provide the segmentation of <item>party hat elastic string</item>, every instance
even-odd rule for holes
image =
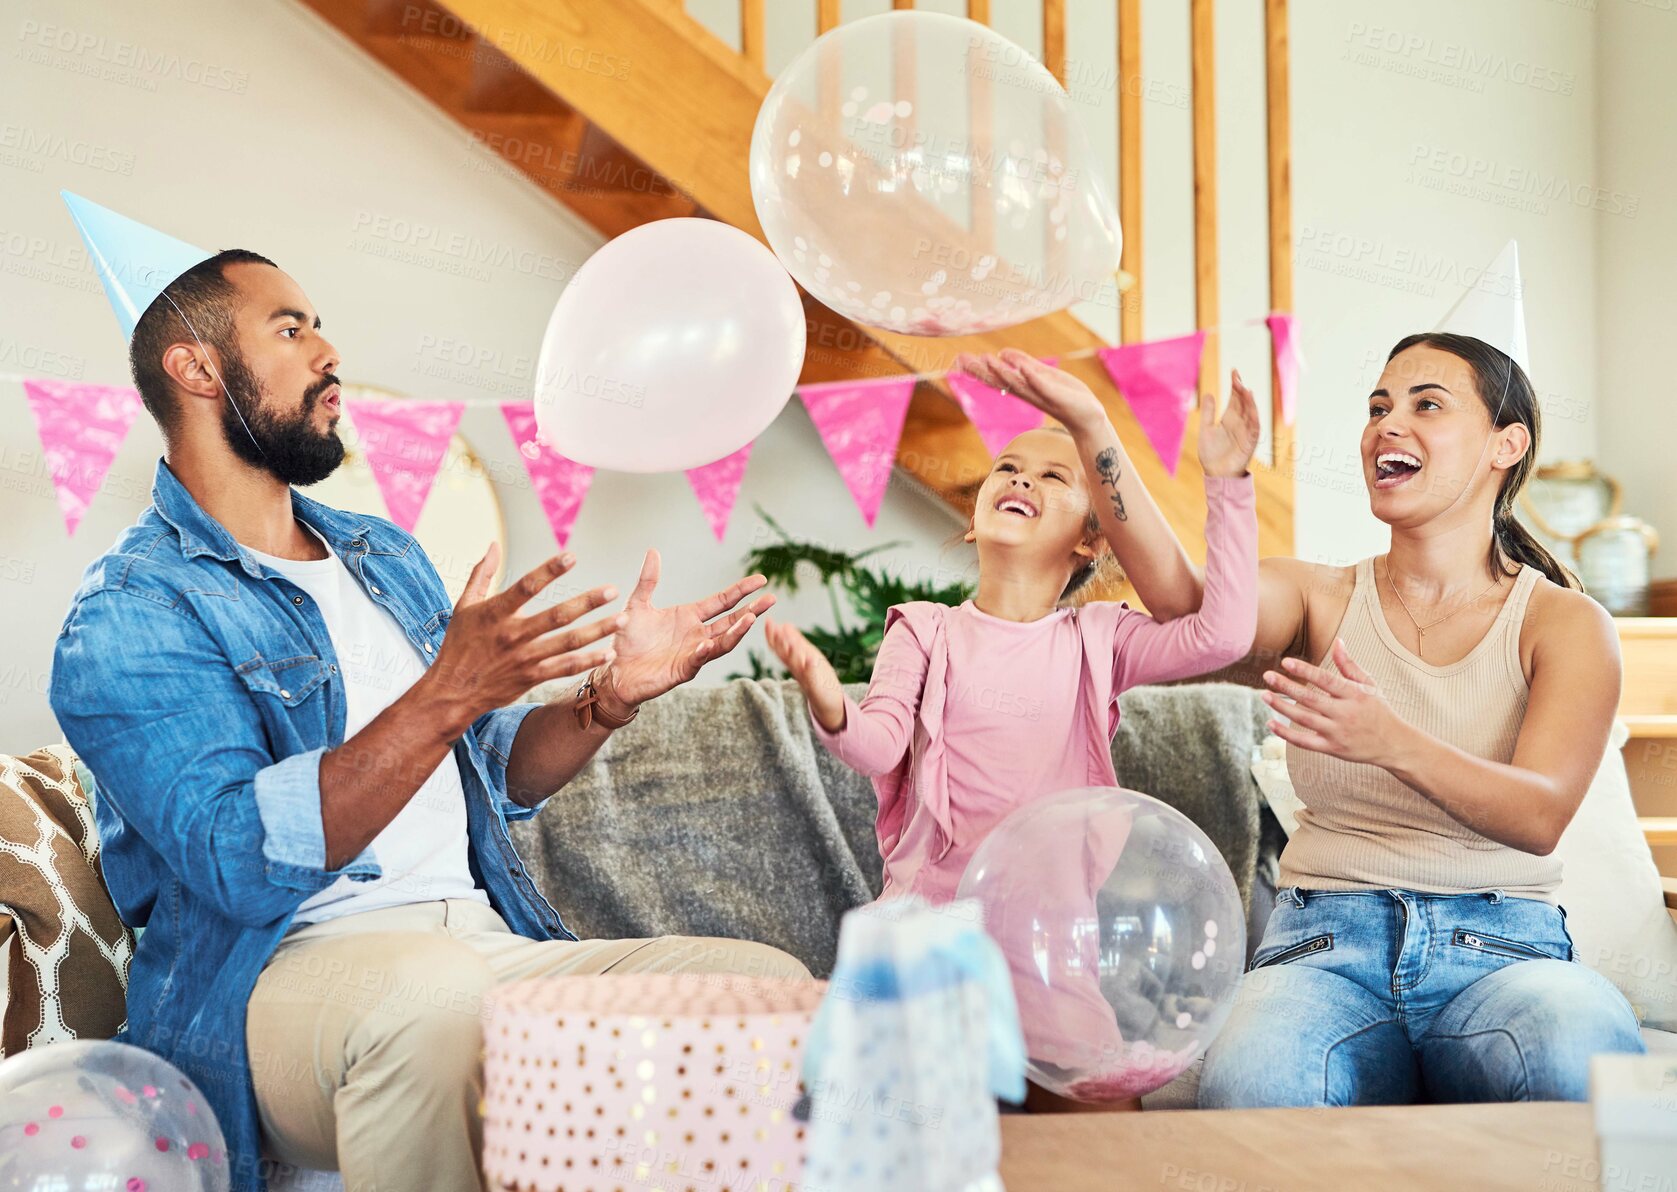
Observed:
[[[185,325],[196,341],[203,352],[206,366],[217,381],[229,403],[234,410],[252,443],[265,458],[266,453],[256,439],[236,401],[232,397],[230,391],[213,365],[209,351],[190,320],[165,290],[159,296],[166,300]]]

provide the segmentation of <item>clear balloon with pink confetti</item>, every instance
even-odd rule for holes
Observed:
[[[855,323],[923,337],[965,335],[1011,327],[1085,301],[1115,307],[1122,232],[1106,172],[1084,128],[1083,113],[1093,114],[1101,91],[1073,61],[1067,89],[1029,52],[979,22],[930,11],[900,10],[843,23],[819,38],[778,74],[758,113],[749,158],[753,203],[766,239],[790,274],[817,300]]]
[[[960,883],[958,897],[981,903],[986,928],[1009,960],[1026,1044],[1028,1078],[1051,1093],[1092,1104],[1135,1098],[1168,1084],[1198,1059],[1227,1017],[1245,961],[1245,920],[1239,891],[1225,860],[1204,832],[1174,808],[1143,793],[1119,788],[1085,788],[1058,793],[1013,812],[979,845]]]
[[[223,1192],[231,1186],[224,1136],[200,1090],[171,1064],[141,1048],[109,1041],[73,1041],[31,1049],[0,1062],[0,1188],[49,1189],[58,1192]]]

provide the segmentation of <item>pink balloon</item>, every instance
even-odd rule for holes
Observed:
[[[542,440],[571,461],[629,473],[685,470],[722,459],[754,440],[776,417],[795,389],[805,348],[804,311],[796,286],[770,250],[746,232],[712,219],[682,218],[656,221],[631,230],[603,246],[576,273],[558,301],[544,336],[535,382],[535,409]]]

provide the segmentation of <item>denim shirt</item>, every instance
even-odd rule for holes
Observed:
[[[338,869],[327,868],[319,786],[320,758],[343,742],[347,700],[333,645],[316,604],[300,588],[260,563],[208,515],[161,460],[149,508],[84,575],[56,644],[49,697],[59,725],[98,783],[96,809],[105,882],[124,922],[144,929],[131,965],[127,996],[128,1025],[120,1040],[148,1048],[180,1068],[202,1088],[225,1134],[234,1188],[261,1191],[266,1185],[251,1067],[265,1058],[246,1054],[247,999],[300,904],[341,877],[369,881],[382,873],[371,847]],[[533,939],[574,938],[528,876],[509,837],[507,822],[536,814],[507,797],[506,766],[518,728],[535,703],[487,712],[453,747],[465,790],[471,873],[514,932]],[[294,515],[324,537],[371,599],[388,610],[427,663],[436,658],[453,609],[442,583],[416,539],[386,520],[334,510],[292,491]]]

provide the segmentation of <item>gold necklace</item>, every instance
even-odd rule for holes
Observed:
[[[1441,624],[1477,602],[1501,584],[1501,577],[1493,581],[1491,585],[1482,591],[1471,600],[1463,603],[1451,612],[1425,626],[1421,626],[1408,606],[1396,584],[1394,577],[1395,571],[1388,556],[1386,562],[1388,573],[1388,584],[1417,632],[1417,657],[1422,661],[1426,661],[1424,655],[1424,643],[1425,633]]]

